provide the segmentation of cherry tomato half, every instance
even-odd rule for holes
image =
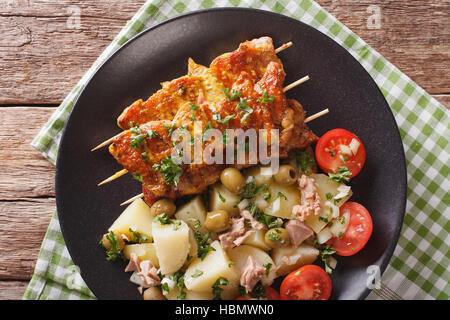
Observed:
[[[264,287],[266,294],[265,299],[270,300],[281,300],[279,293],[273,288],[269,286],[264,286]],[[236,298],[236,300],[252,300],[252,298],[248,295],[245,296]]]
[[[331,294],[332,284],[329,276],[321,267],[314,265],[306,265],[291,273],[286,276],[281,285],[280,290],[281,300],[328,300]]]
[[[328,243],[333,245],[338,255],[345,256],[349,256],[355,254],[365,246],[371,236],[373,229],[373,225],[371,217],[366,208],[360,204],[355,202],[345,202],[340,208],[340,217],[346,212],[348,212],[350,218],[348,226],[344,234],[341,238],[335,237],[329,240]]]
[[[333,172],[334,174],[339,166],[347,166],[351,174],[350,178],[352,178],[360,172],[365,162],[366,154],[365,149],[360,139],[350,132],[343,129],[334,129],[324,134],[319,140],[316,146],[315,153],[317,162],[321,169],[326,173]],[[351,144],[358,147],[355,155],[350,148]],[[355,140],[353,144],[351,140]]]

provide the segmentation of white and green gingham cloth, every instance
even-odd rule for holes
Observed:
[[[280,13],[297,19],[323,32],[350,52],[370,74],[380,88],[391,108],[399,128],[406,156],[408,181],[406,213],[399,241],[389,265],[381,279],[381,285],[370,293],[367,299],[439,299],[448,300],[450,295],[450,246],[450,203],[449,156],[450,122],[449,111],[361,39],[312,0],[223,0],[217,1],[207,0],[177,1],[148,0],[101,55],[62,103],[31,144],[50,161],[55,164],[61,134],[71,110],[79,94],[91,76],[104,61],[123,44],[142,30],[170,18],[186,12],[213,7],[251,7]],[[91,299],[96,298],[82,280],[69,255],[62,236],[57,216],[55,211],[42,245],[33,276],[23,299]]]

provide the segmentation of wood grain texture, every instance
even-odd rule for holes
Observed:
[[[30,146],[31,141],[56,108],[52,105],[59,104],[125,24],[146,0],[116,0],[0,0],[0,90],[0,162],[3,168],[0,182],[0,299],[21,299],[32,274],[41,243],[55,207],[54,190],[54,167]],[[450,78],[448,72],[448,63],[450,56],[450,2],[439,0],[422,1],[404,0],[316,0],[326,9],[446,106],[450,110]],[[369,29],[367,22],[371,14],[368,9],[372,4],[379,7],[381,15],[381,29]],[[79,28],[74,28],[77,9],[81,14]]]
[[[0,128],[0,161],[2,164],[2,173],[0,176],[0,200],[13,200],[21,198],[50,197],[54,195],[54,166],[50,163],[29,144],[54,111],[56,108],[48,107],[0,107],[0,122],[2,125]]]
[[[0,0],[0,33],[4,35],[0,39],[0,104],[28,104],[59,103],[76,83],[132,15],[145,2],[142,0],[118,1],[102,0],[104,1],[88,0],[80,2],[67,0],[61,1],[42,1],[22,0],[16,1]],[[449,58],[449,17],[450,5],[447,1],[375,0],[342,0],[338,1],[320,0],[318,2],[418,83],[431,93],[441,94],[450,92],[450,82],[447,70],[441,67]],[[368,5],[379,5],[382,17],[381,29],[377,30],[368,29],[367,20],[370,15],[367,11]],[[80,28],[73,29],[73,5],[80,10]]]
[[[55,209],[55,198],[31,199],[27,199],[12,201],[0,201],[0,223],[2,230],[0,234],[0,266],[0,279],[27,280],[31,278],[39,249],[52,215]]]
[[[28,283],[28,281],[0,281],[0,301],[5,300],[20,300],[22,297],[27,287]]]

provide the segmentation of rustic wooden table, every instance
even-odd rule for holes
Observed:
[[[30,146],[30,142],[66,95],[128,20],[144,2],[144,0],[80,0],[0,0],[0,124],[0,161],[3,173],[0,178],[0,299],[20,299],[31,277],[42,240],[55,207],[54,176],[55,168]],[[450,2],[442,0],[317,0],[321,5],[365,40],[448,108],[450,104],[450,79],[449,72],[450,42]],[[79,28],[72,29],[71,18],[80,9],[81,16]],[[378,13],[381,19],[378,27],[373,15]]]

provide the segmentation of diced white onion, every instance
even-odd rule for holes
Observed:
[[[345,211],[341,217],[342,218],[338,218],[332,221],[332,224],[330,228],[331,233],[336,237],[339,237],[339,235],[343,234],[346,232],[349,222],[350,216],[348,211]],[[345,220],[344,221],[344,223],[341,223],[341,219]]]
[[[328,265],[333,269],[335,269],[337,265],[337,261],[334,257],[330,256],[328,261]]]
[[[261,167],[260,172],[261,175],[268,178],[268,177],[272,177],[274,174],[272,167]]]
[[[326,242],[333,237],[333,235],[330,230],[331,229],[327,227],[321,230],[317,235],[317,240],[319,244],[322,244]]]
[[[282,198],[278,197],[272,204],[272,212],[276,212],[280,210],[280,199]]]
[[[339,208],[331,202],[327,200],[326,202],[325,200],[324,206],[326,211],[325,211],[331,219],[337,218],[339,215]]]
[[[352,155],[352,152],[351,148],[345,145],[340,145],[340,150],[342,154],[350,156]]]
[[[353,154],[356,155],[358,151],[360,144],[360,142],[353,138],[350,143],[349,146]]]
[[[250,203],[248,199],[244,199],[238,204],[238,208],[241,210],[244,210],[249,204]]]
[[[246,182],[247,184],[253,181],[254,179],[254,177],[252,176],[248,176],[246,180]]]
[[[347,196],[349,193],[351,189],[351,187],[343,184],[336,189],[340,192],[338,194],[334,196],[334,199],[338,200],[343,198]]]
[[[267,201],[266,201],[261,197],[257,197],[255,200],[255,204],[257,205],[260,210],[262,210],[266,208],[268,204]]]

